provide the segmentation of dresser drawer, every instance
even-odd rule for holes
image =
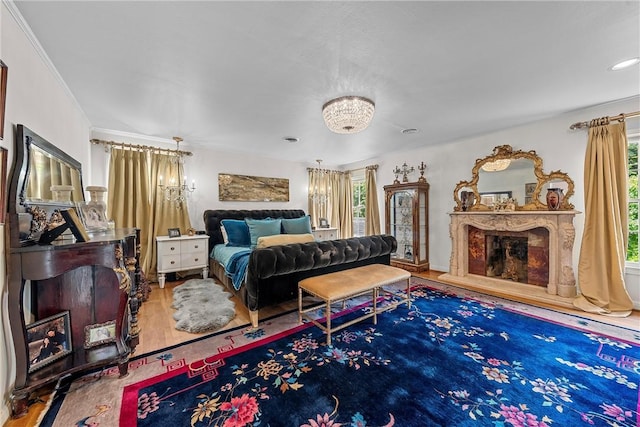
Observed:
[[[338,229],[336,228],[317,228],[311,232],[316,240],[333,240],[338,239]]]
[[[182,254],[180,258],[181,265],[183,269],[188,269],[196,267],[203,267],[207,262],[207,258],[203,250],[199,253],[192,253]]]
[[[158,242],[157,248],[158,252],[158,258],[166,255],[180,255],[181,251],[182,242],[178,241],[173,242],[171,241],[165,241],[163,242]]]
[[[159,272],[166,272],[172,270],[177,270],[181,268],[181,258],[180,254],[174,254],[170,255],[163,255],[158,257],[158,264],[157,268]]]
[[[206,250],[207,244],[203,238],[198,240],[188,240],[180,242],[180,251],[182,254],[195,253],[199,253],[206,254]]]

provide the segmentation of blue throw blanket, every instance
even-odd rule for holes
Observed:
[[[225,274],[232,279],[232,283],[235,290],[239,290],[246,276],[251,250],[247,249],[234,253],[226,264],[225,267]]]

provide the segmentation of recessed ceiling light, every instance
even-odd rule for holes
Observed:
[[[400,132],[403,134],[411,134],[418,133],[419,131],[418,129],[414,128],[406,128],[408,129],[404,129]]]
[[[299,138],[295,137],[283,137],[283,141],[284,140],[291,143],[299,142]]]
[[[633,58],[627,59],[616,64],[611,67],[610,70],[615,71],[621,70],[632,66],[640,63],[640,57],[637,57]]]

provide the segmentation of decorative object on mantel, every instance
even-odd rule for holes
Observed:
[[[219,195],[219,201],[253,201],[276,202],[289,202],[289,180],[285,178],[274,178],[218,173]]]
[[[409,182],[408,175],[409,173],[413,173],[415,170],[414,166],[409,167],[405,161],[400,169],[397,165],[393,171],[395,175],[395,179],[393,183],[395,184],[399,184],[400,182],[398,179],[398,175],[402,173],[403,177],[402,182],[405,183]],[[420,181],[422,182],[426,182],[426,180],[424,181]]]
[[[375,106],[374,102],[367,98],[359,96],[344,96],[328,101],[323,105],[322,110],[324,120],[327,126],[332,132],[340,134],[352,134],[360,132],[367,128],[373,116],[375,110]]]
[[[556,188],[548,187],[546,196],[547,206],[549,210],[559,210],[563,200],[564,196],[562,188]]]
[[[525,205],[514,204],[515,211],[559,210],[564,211],[575,209],[569,201],[574,192],[574,182],[568,175],[558,170],[545,174],[542,167],[543,161],[534,150],[527,151],[515,150],[509,145],[503,145],[494,147],[491,155],[476,160],[472,170],[472,180],[458,182],[453,192],[455,204],[454,211],[459,212],[487,211],[494,210],[493,205],[487,205],[482,201],[504,199],[501,194],[508,194],[508,199],[525,200]],[[543,192],[544,187],[561,188],[564,190],[555,209],[550,206]],[[497,165],[502,161],[509,164],[505,169],[499,171]],[[490,173],[485,169],[485,165],[489,165]],[[471,192],[475,197],[468,197]]]
[[[418,182],[426,182],[426,178],[424,177],[424,173],[426,169],[426,164],[422,161],[418,169],[420,172],[420,177],[418,178]]]
[[[516,199],[512,198],[506,198],[508,199],[503,199],[498,201],[494,203],[493,208],[494,211],[501,212],[511,212],[515,211],[518,205]]]

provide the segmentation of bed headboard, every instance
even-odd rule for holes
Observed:
[[[205,210],[203,216],[206,232],[209,237],[209,250],[213,249],[214,245],[223,243],[223,237],[220,229],[221,223],[220,221],[224,219],[240,219],[251,218],[255,219],[276,218],[298,218],[307,215],[303,210]]]

